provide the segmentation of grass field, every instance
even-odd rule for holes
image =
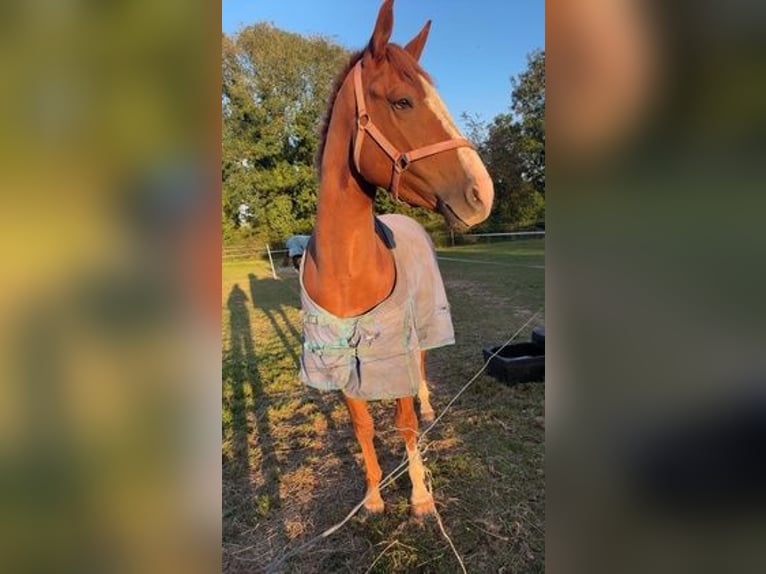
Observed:
[[[228,573],[260,572],[273,560],[342,519],[364,495],[364,472],[359,448],[340,397],[303,387],[299,382],[300,331],[298,281],[293,269],[278,268],[280,279],[274,281],[264,261],[242,260],[223,263],[223,570]],[[470,573],[544,571],[544,385],[534,383],[509,387],[483,374],[458,400],[426,438],[426,465],[431,471],[435,501],[446,528]],[[483,364],[481,347],[502,343],[544,304],[544,240],[537,239],[439,249],[440,266],[451,304],[457,344],[430,352],[427,365],[436,415]],[[459,572],[457,561],[434,520],[415,521],[409,514],[409,480],[406,473],[382,493],[387,506],[382,516],[359,514],[332,536],[320,541],[284,564],[281,571],[298,573],[371,572]],[[399,464],[405,449],[393,425],[393,402],[382,402],[371,405],[377,428],[376,445],[384,475]],[[532,325],[545,323],[543,313],[518,339],[528,340]]]

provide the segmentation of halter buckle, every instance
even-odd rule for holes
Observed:
[[[396,159],[394,163],[394,167],[397,171],[402,172],[406,171],[411,163],[410,159],[406,153],[401,153]]]

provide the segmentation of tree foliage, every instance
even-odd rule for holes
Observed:
[[[511,101],[509,113],[499,114],[486,125],[474,116],[464,114],[463,118],[468,127],[468,135],[476,145],[494,182],[495,192],[495,205],[489,220],[484,224],[483,229],[506,229],[538,223],[544,219],[545,171],[545,52],[537,51],[529,55],[527,69],[511,80]]]
[[[223,184],[222,225],[225,243],[235,242],[250,234],[263,241],[279,241],[293,234],[310,231],[314,218],[318,186],[313,161],[319,141],[318,124],[325,110],[335,76],[350,56],[347,50],[322,37],[306,37],[280,30],[269,24],[261,23],[244,28],[233,36],[222,35],[222,180]],[[545,172],[545,55],[542,50],[529,54],[527,69],[511,80],[511,100],[508,113],[500,114],[486,124],[467,114],[462,115],[470,138],[474,142],[494,181],[496,201],[492,214],[482,229],[507,229],[539,222],[544,216]],[[431,231],[444,226],[441,216],[397,204],[386,193],[378,193],[375,209],[382,212],[400,212],[415,217]],[[244,221],[239,208],[248,205],[250,216]]]
[[[528,68],[517,77],[511,80],[512,86],[512,109],[518,120],[521,131],[521,142],[520,151],[525,180],[530,182],[535,190],[544,196],[545,192],[545,51],[537,51],[528,56]]]
[[[324,111],[334,77],[350,55],[345,49],[321,37],[305,37],[280,30],[269,24],[260,23],[245,28],[232,37],[222,36],[222,145],[223,217],[225,238],[230,240],[240,235],[239,205],[244,204],[250,207],[252,232],[262,239],[281,239],[294,233],[311,229],[318,187],[312,163],[318,144],[317,125]]]

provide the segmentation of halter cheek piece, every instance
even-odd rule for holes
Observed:
[[[370,117],[366,109],[361,74],[361,61],[354,66],[353,72],[354,88],[357,112],[357,128],[354,140],[353,158],[356,169],[360,171],[360,157],[365,133],[369,135],[389,157],[393,163],[392,178],[388,189],[393,195],[395,199],[399,199],[398,189],[401,174],[407,170],[413,162],[449,150],[462,147],[474,148],[468,140],[461,138],[454,138],[425,146],[406,152],[400,152],[377,127]]]

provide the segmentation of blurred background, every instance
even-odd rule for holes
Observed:
[[[752,2],[658,2],[647,0],[548,0],[546,17],[547,85],[547,334],[547,567],[556,572],[763,572],[766,560],[762,551],[766,466],[766,397],[764,232],[764,152],[766,148],[766,63],[763,4]]]
[[[32,1],[3,3],[0,13],[0,245],[3,267],[0,295],[0,560],[4,572],[212,571],[220,565],[220,408],[219,381],[220,199],[220,115],[218,106],[219,6],[203,2]]]
[[[184,2],[99,2],[34,0],[0,7],[0,247],[4,265],[0,293],[0,533],[0,562],[8,572],[208,571],[220,566],[220,209],[219,6]],[[547,278],[547,416],[548,490],[547,565],[552,571],[763,572],[765,418],[763,172],[766,84],[762,5],[749,1],[549,0],[547,4]]]

